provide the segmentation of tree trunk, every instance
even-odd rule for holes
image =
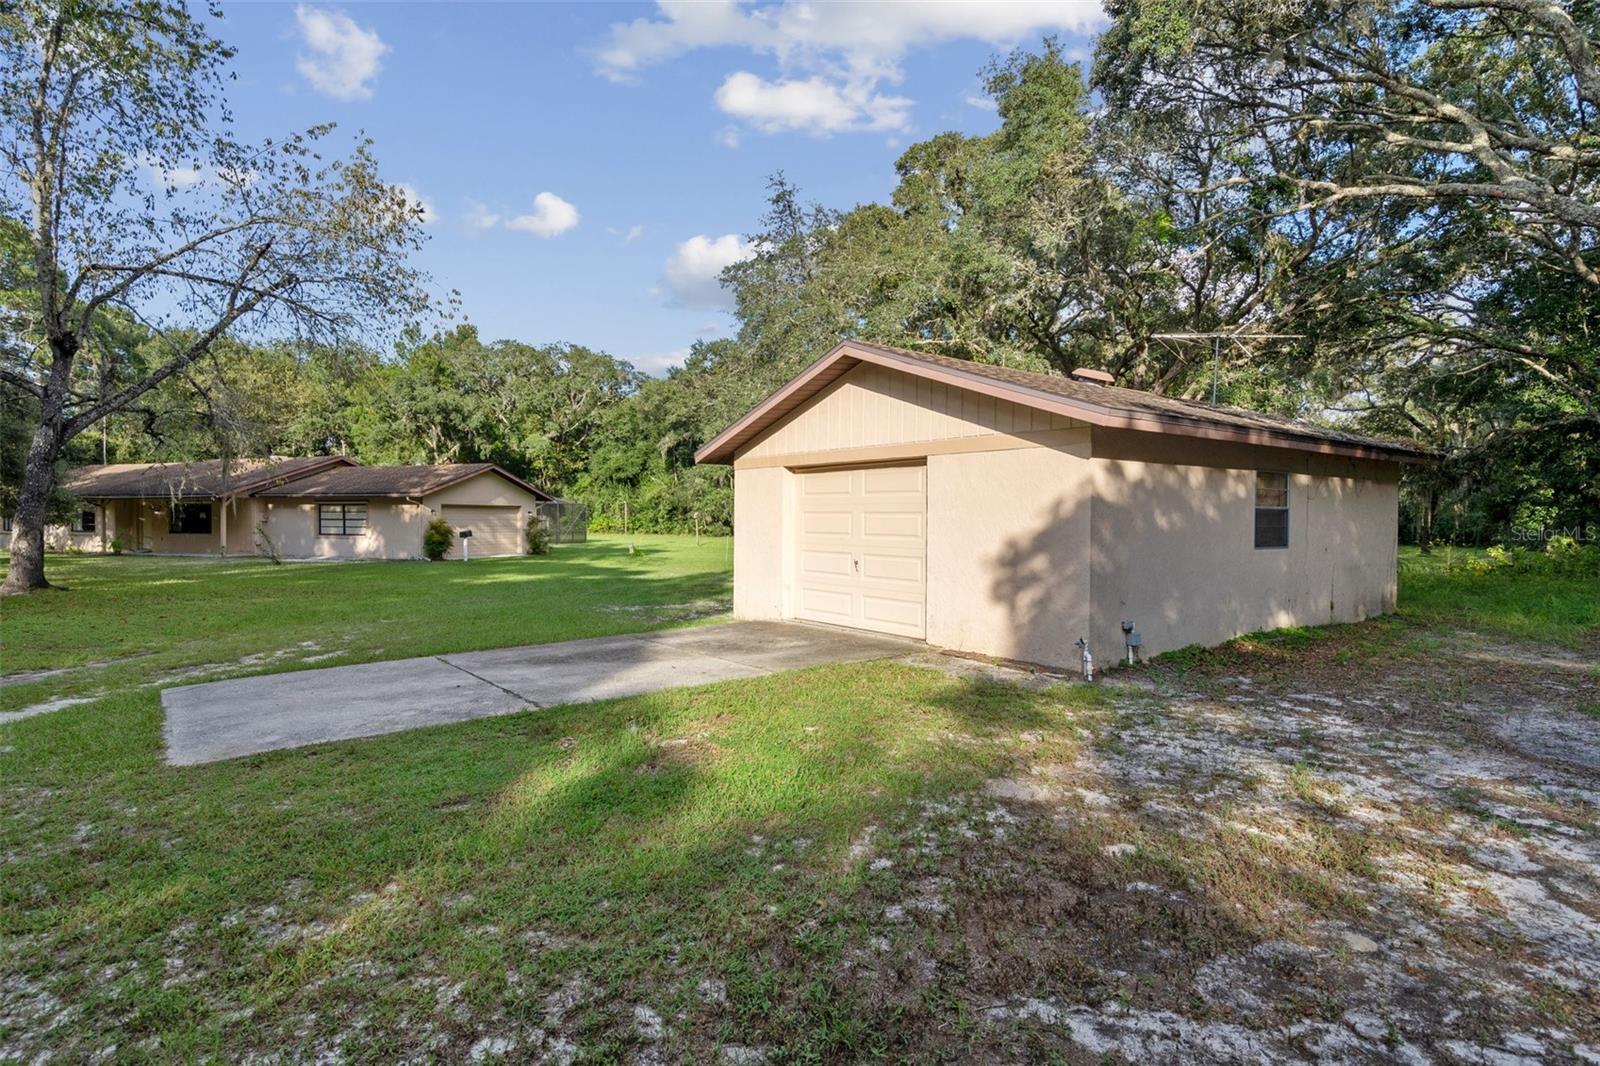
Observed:
[[[1420,552],[1425,555],[1431,553],[1434,519],[1437,505],[1438,493],[1436,489],[1430,488],[1426,494],[1426,501],[1420,535]]]
[[[28,454],[13,523],[8,570],[0,590],[0,596],[7,596],[49,587],[44,573],[44,528],[50,496],[54,486],[54,467],[59,450],[56,427],[42,421],[35,430]]]
[[[44,571],[44,528],[55,476],[54,466],[65,443],[63,435],[63,416],[68,398],[72,368],[78,349],[76,338],[67,333],[51,337],[52,363],[41,398],[40,415],[31,440],[19,493],[6,576],[0,587],[0,596],[14,595],[49,587]]]

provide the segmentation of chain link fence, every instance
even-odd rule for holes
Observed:
[[[589,520],[589,507],[578,501],[559,499],[554,501],[537,503],[535,513],[549,534],[551,543],[586,543]]]

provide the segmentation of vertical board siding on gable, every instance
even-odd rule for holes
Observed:
[[[758,458],[870,446],[1005,434],[1019,434],[1071,428],[1083,425],[1075,420],[874,365],[863,363],[743,452],[741,457]]]

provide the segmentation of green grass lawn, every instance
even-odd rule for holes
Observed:
[[[69,668],[42,684],[0,688],[0,712],[49,698],[111,691],[197,669],[256,673],[308,664],[320,666],[561,640],[657,628],[727,612],[731,595],[731,541],[725,538],[636,536],[594,538],[585,545],[558,545],[550,556],[447,562],[271,563],[267,561],[52,555],[46,573],[59,588],[0,605],[0,643],[4,674]]]
[[[934,984],[910,1001],[849,981],[863,945],[884,939],[885,902],[909,899],[982,819],[960,804],[986,781],[1024,765],[1068,765],[1114,714],[1108,689],[1071,685],[1033,691],[889,663],[844,665],[183,768],[163,765],[159,685],[172,681],[592,636],[714,618],[727,609],[731,552],[725,540],[640,536],[559,547],[551,558],[442,563],[311,564],[51,556],[50,577],[67,588],[0,605],[5,672],[62,671],[0,689],[0,711],[66,696],[89,701],[0,726],[0,1062],[49,1050],[64,1060],[172,1061],[280,1052],[297,1061],[337,1052],[347,1061],[460,1060],[479,1050],[587,1061],[626,1061],[665,1023],[671,1056],[700,1061],[729,1045],[783,1049],[773,1061],[837,1061],[887,1056],[936,1027],[955,1059],[976,1021]],[[1560,586],[1489,586],[1406,560],[1401,609],[1416,621],[1467,619],[1513,635],[1559,624],[1568,639],[1588,639],[1599,619]],[[1097,836],[1021,849],[1119,884]],[[1232,872],[1236,906],[1250,905],[1255,883]],[[1216,849],[1173,838],[1174,852],[1218,859]],[[927,844],[926,818],[947,818],[951,833]],[[895,926],[897,942],[915,943],[916,926]],[[894,865],[867,862],[870,854],[900,854]]]
[[[1064,688],[1043,695],[890,664],[843,666],[178,769],[163,765],[158,679],[206,663],[245,673],[304,664],[304,640],[346,662],[596,635],[672,623],[727,609],[729,543],[640,536],[633,556],[619,538],[558,548],[552,557],[451,564],[314,565],[52,556],[51,578],[69,588],[4,604],[5,670],[66,668],[69,672],[2,689],[8,706],[63,694],[105,692],[100,699],[0,726],[1,849],[8,858],[0,891],[0,963],[28,1005],[73,1006],[44,1044],[74,1060],[116,1043],[118,1059],[188,1061],[210,1054],[338,1044],[349,1057],[382,1061],[419,1053],[459,1059],[485,1024],[513,1034],[547,1022],[550,997],[639,1003],[666,1016],[713,995],[722,1000],[705,1040],[714,1046],[721,1025],[744,1041],[809,1039],[816,1055],[855,1045],[862,1026],[820,989],[785,988],[781,973],[836,959],[865,916],[843,905],[877,874],[850,860],[852,842],[891,822],[911,798],[968,791],[1018,756],[1017,732],[1060,728],[1102,702],[1095,690]],[[592,1059],[621,1055],[612,1010],[594,1010],[569,1031]],[[40,1023],[0,1022],[0,1051]]]
[[[1593,643],[1600,626],[1600,580],[1592,576],[1531,572],[1509,569],[1474,572],[1468,564],[1488,558],[1484,550],[1441,547],[1424,556],[1414,547],[1400,548],[1399,614],[1427,624],[1447,624],[1537,641],[1547,641],[1577,649]]]

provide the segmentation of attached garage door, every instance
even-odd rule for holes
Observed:
[[[918,638],[925,637],[926,467],[920,465],[852,468],[800,473],[797,539],[797,616],[804,619]]]
[[[455,530],[470,529],[473,535],[471,539],[471,556],[483,556],[524,554],[524,538],[520,508],[516,506],[483,506],[445,505],[442,510],[444,519]],[[460,543],[459,537],[450,554],[452,558],[460,558]]]

